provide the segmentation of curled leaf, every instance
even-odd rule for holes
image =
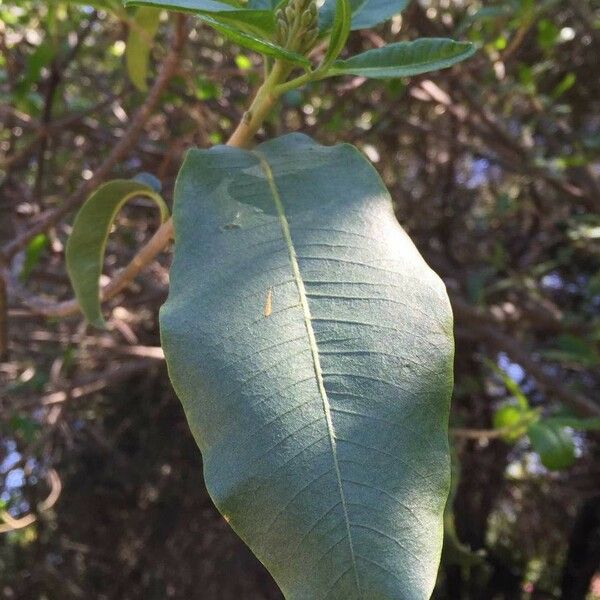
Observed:
[[[154,201],[160,210],[161,218],[163,222],[168,218],[169,212],[164,200],[149,186],[135,180],[114,180],[106,183],[93,192],[78,212],[73,225],[73,229],[66,246],[66,261],[67,269],[75,294],[85,318],[92,324],[98,327],[104,327],[104,321],[101,313],[99,281],[102,269],[107,238],[116,215],[125,202],[136,196],[144,196]]]

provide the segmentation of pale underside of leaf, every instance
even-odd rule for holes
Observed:
[[[338,486],[341,504],[342,504],[353,570],[360,596],[360,583],[356,563],[348,513],[337,454],[336,441],[329,400],[324,384],[318,346],[314,333],[311,314],[306,291],[298,263],[297,257],[285,212],[273,175],[268,162],[258,151],[254,152],[259,158],[262,169],[268,182],[281,226],[282,233],[288,253],[295,283],[297,287],[301,305],[317,384],[323,405],[323,410],[327,426],[328,435]]]
[[[176,240],[169,299],[161,311],[161,334],[170,375],[203,455],[206,485],[218,508],[274,576],[288,600],[366,600],[389,599],[426,600],[433,588],[441,546],[443,509],[448,490],[447,414],[452,375],[451,316],[443,287],[395,221],[389,198],[374,170],[359,152],[348,146],[323,147],[300,135],[291,135],[263,144],[251,152],[225,147],[190,151],[178,178],[174,213]]]

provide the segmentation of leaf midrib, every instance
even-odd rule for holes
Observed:
[[[453,55],[435,59],[427,58],[420,61],[416,61],[405,65],[381,65],[369,67],[370,66],[362,66],[358,63],[352,60],[359,57],[362,55],[358,55],[345,60],[336,61],[332,67],[337,71],[345,70],[345,68],[359,68],[363,71],[373,72],[374,71],[383,71],[397,69],[405,69],[419,67],[428,65],[432,63],[442,62],[446,60],[453,60],[463,54],[471,52],[471,48],[462,49],[459,53]],[[407,46],[412,42],[406,42]],[[377,50],[370,50],[369,52],[373,52]]]
[[[259,160],[260,166],[267,180],[280,225],[285,244],[288,252],[294,280],[299,294],[311,355],[317,385],[322,402],[323,410],[327,426],[330,445],[344,517],[352,565],[359,597],[363,598],[361,589],[352,538],[350,523],[337,452],[336,439],[331,412],[330,402],[325,388],[320,361],[318,346],[314,332],[309,304],[297,257],[284,207],[270,165],[264,156],[258,151],[252,149],[251,153]]]

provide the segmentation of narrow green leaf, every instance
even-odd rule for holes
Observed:
[[[321,68],[326,69],[337,57],[343,48],[350,32],[351,16],[349,0],[336,0],[336,7],[334,20],[330,38],[326,53]]]
[[[351,24],[351,30],[367,29],[385,21],[398,14],[408,5],[409,0],[349,0],[352,15]],[[321,31],[325,32],[330,30],[333,26],[337,0],[326,0],[319,12],[319,26]]]
[[[26,281],[33,269],[38,263],[49,242],[48,236],[44,233],[40,233],[30,240],[25,249],[25,258],[19,276],[20,281]]]
[[[126,45],[126,50],[125,54],[127,70],[130,79],[137,89],[143,92],[147,91],[147,80],[149,60],[153,42],[155,36],[159,26],[160,16],[160,11],[153,8],[145,7],[141,7],[136,10],[134,17],[129,22],[129,32]]]
[[[245,32],[259,35],[272,35],[275,31],[275,18],[272,10],[261,8],[247,8],[241,3],[212,0],[125,0],[125,6],[148,6],[201,15],[209,15],[218,21]]]
[[[125,202],[134,197],[143,196],[153,200],[159,208],[162,222],[168,218],[169,212],[164,200],[150,187],[140,182],[132,180],[113,180],[101,186],[91,194],[79,211],[75,219],[72,232],[66,245],[66,266],[77,300],[86,319],[95,326],[104,327],[104,322],[101,312],[99,293],[99,279],[101,274],[107,238],[116,215]]]
[[[422,38],[409,42],[399,42],[368,51],[345,60],[336,61],[330,70],[328,75],[341,75],[348,74],[373,78],[392,78],[410,76],[449,67],[473,55],[475,48],[470,42],[458,42],[450,39],[440,38]]]
[[[435,583],[443,535],[443,511],[449,488],[448,412],[452,383],[452,317],[445,288],[396,221],[389,194],[373,167],[357,149],[347,145],[323,147],[304,135],[292,134],[262,144],[250,151],[225,146],[189,151],[177,179],[174,204],[175,248],[168,302],[160,309],[161,337],[171,378],[203,456],[205,483],[218,509],[271,572],[287,600],[428,599]]]
[[[300,66],[306,67],[310,67],[310,61],[302,55],[288,50],[274,43],[251,34],[243,32],[216,19],[207,15],[198,15],[198,18],[212,27],[224,36],[239,45],[250,49],[261,54],[274,57],[279,58]]]
[[[566,429],[548,421],[540,421],[530,425],[528,429],[528,435],[533,449],[540,457],[542,464],[547,468],[551,470],[559,470],[567,468],[572,465],[575,460],[575,447],[571,436]]]
[[[152,6],[193,13],[204,22],[235,43],[259,53],[276,58],[279,58],[300,66],[309,67],[310,63],[307,58],[298,53],[289,51],[272,41],[275,30],[275,19],[273,10],[244,8],[242,4],[220,2],[213,0],[125,0],[126,6]]]

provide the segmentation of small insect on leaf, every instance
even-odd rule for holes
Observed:
[[[266,296],[263,310],[263,314],[265,318],[269,317],[271,315],[272,311],[272,303],[273,291],[272,287],[269,287]]]

